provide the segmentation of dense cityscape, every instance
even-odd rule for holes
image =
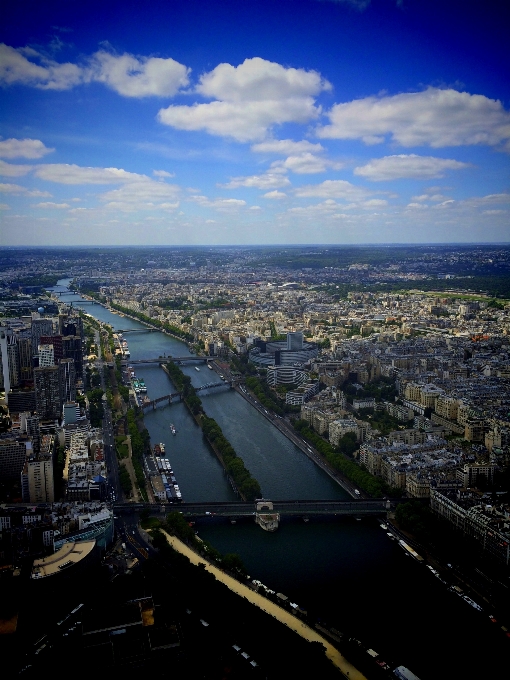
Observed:
[[[170,662],[189,669],[189,631],[176,610],[157,617],[154,632],[132,640],[137,659],[94,639],[137,620],[127,611],[108,614],[118,623],[91,624],[97,611],[80,601],[79,623],[73,612],[62,638],[25,603],[19,592],[50,594],[91,574],[91,581],[117,582],[131,592],[139,575],[156,578],[147,565],[168,560],[165,532],[198,556],[279,608],[277,618],[289,611],[317,632],[332,664],[351,677],[382,677],[393,670],[389,662],[348,633],[309,617],[305,609],[249,575],[238,552],[222,555],[213,544],[198,537],[203,521],[241,523],[253,521],[268,532],[283,531],[292,517],[314,526],[317,517],[344,511],[358,519],[372,512],[391,539],[490,624],[496,637],[505,634],[510,538],[509,524],[510,436],[510,305],[506,297],[510,252],[507,246],[344,248],[330,246],[284,248],[14,249],[4,252],[0,274],[2,429],[0,436],[1,549],[3,582],[15,584],[2,613],[3,625],[19,638],[19,671],[36,673],[42,659],[98,647],[108,668],[134,663],[151,669]],[[259,501],[268,495],[253,471],[249,451],[235,450],[229,440],[229,419],[219,422],[209,415],[212,395],[227,388],[263,417],[264,427],[276,429],[343,491],[343,499],[318,506],[319,497],[298,502]],[[182,486],[162,442],[153,441],[144,416],[155,409],[172,412],[177,398],[195,419],[235,495],[231,501],[214,505],[217,495],[201,498]],[[143,330],[172,340],[172,351],[132,358],[128,342]],[[271,677],[267,665],[245,653],[246,668],[236,666],[241,647],[233,642],[229,655],[238,676]],[[167,394],[154,393],[138,372],[146,362],[168,374]],[[155,617],[152,595],[145,592],[139,601],[141,617]],[[101,309],[117,322],[107,324],[96,312]],[[170,423],[170,434],[182,438],[183,430]]]
[[[76,2],[18,0],[3,6],[0,36],[0,657],[5,678],[37,678],[51,674],[185,678],[191,680],[480,680],[507,680],[510,641],[510,94],[507,2],[451,0],[172,0],[132,3],[119,0]]]

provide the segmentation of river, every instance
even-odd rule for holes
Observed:
[[[337,628],[368,643],[375,650],[408,667],[423,680],[436,680],[444,678],[507,678],[509,641],[489,620],[489,612],[479,613],[452,593],[425,568],[406,555],[381,529],[375,520],[356,521],[352,518],[332,518],[305,523],[301,520],[283,520],[277,533],[267,533],[251,522],[239,522],[235,525],[216,518],[207,518],[197,524],[199,534],[222,552],[238,552],[253,576]],[[264,497],[276,499],[345,499],[347,494],[238,394],[226,388],[200,393],[206,413],[214,417],[251,472],[261,485]],[[184,405],[175,403],[147,412],[145,421],[153,443],[163,441],[185,501],[224,501],[236,499],[219,463]],[[166,355],[183,356],[189,354],[185,344],[159,332],[126,334],[132,360]],[[137,375],[144,378],[152,399],[172,392],[172,384],[163,370],[156,365],[136,367]],[[112,313],[100,306],[86,304],[83,310],[117,329],[142,329],[141,323]],[[198,372],[191,366],[181,366],[196,387],[211,381],[214,373],[201,364]],[[79,305],[81,297],[63,294],[62,299]],[[64,290],[69,280],[61,280],[54,290]],[[171,436],[169,423],[176,425],[177,436]]]

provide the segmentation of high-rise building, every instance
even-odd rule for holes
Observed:
[[[69,315],[65,314],[60,314],[58,318],[59,329],[58,331],[61,336],[78,336],[83,338],[83,321],[80,316],[72,314]]]
[[[62,404],[69,402],[74,402],[76,398],[76,375],[74,359],[67,358],[61,360],[58,365],[59,372],[60,399]]]
[[[13,437],[0,437],[0,479],[11,480],[18,480],[23,469],[27,456],[32,453],[31,442],[26,436],[21,436]]]
[[[42,368],[55,365],[54,348],[52,344],[40,344],[38,347],[39,364],[38,365]]]
[[[31,336],[26,335],[18,336],[19,364],[20,362],[20,375],[22,384],[33,381],[33,360],[32,358],[33,354],[32,341]]]
[[[27,460],[21,474],[21,484],[23,492],[23,501],[31,503],[53,503],[55,499],[54,492],[53,462],[51,457],[45,456],[37,456]]]
[[[59,380],[59,366],[49,366],[47,367],[39,367],[34,369],[34,377],[37,413],[42,420],[60,418],[61,408]]]
[[[47,344],[53,345],[54,351],[54,358],[56,365],[64,357],[63,353],[62,340],[62,335],[53,335],[51,336],[41,336],[40,341],[40,345]]]
[[[74,359],[76,376],[82,378],[83,376],[83,355],[82,340],[80,336],[64,336],[62,341],[63,351],[63,358]]]
[[[298,351],[303,349],[303,333],[299,332],[288,332],[287,335],[287,350]]]
[[[20,414],[20,428],[23,433],[26,433],[32,442],[33,453],[37,456],[40,452],[41,444],[41,437],[39,419],[38,415],[33,415],[29,412],[24,412]]]
[[[41,336],[49,336],[53,335],[53,322],[51,319],[43,318],[33,319],[31,328],[32,336],[32,347],[36,355],[37,349],[41,341],[40,342]]]

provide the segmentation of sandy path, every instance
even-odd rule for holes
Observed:
[[[211,564],[198,555],[179,539],[163,530],[164,535],[171,546],[177,551],[189,558],[192,563],[196,565],[201,563],[205,565],[206,570],[212,574],[232,591],[248,600],[253,604],[272,616],[310,642],[319,642],[324,646],[327,658],[341,671],[344,676],[354,680],[366,680],[365,676],[349,663],[331,643],[316,631],[287,611],[222,571],[217,567]]]

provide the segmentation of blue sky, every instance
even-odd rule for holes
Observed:
[[[0,34],[0,168],[1,242],[5,245],[131,245],[342,243],[493,242],[510,241],[510,90],[507,18],[503,1],[468,2],[457,0],[196,0],[156,2],[80,2],[19,0],[6,10]]]

